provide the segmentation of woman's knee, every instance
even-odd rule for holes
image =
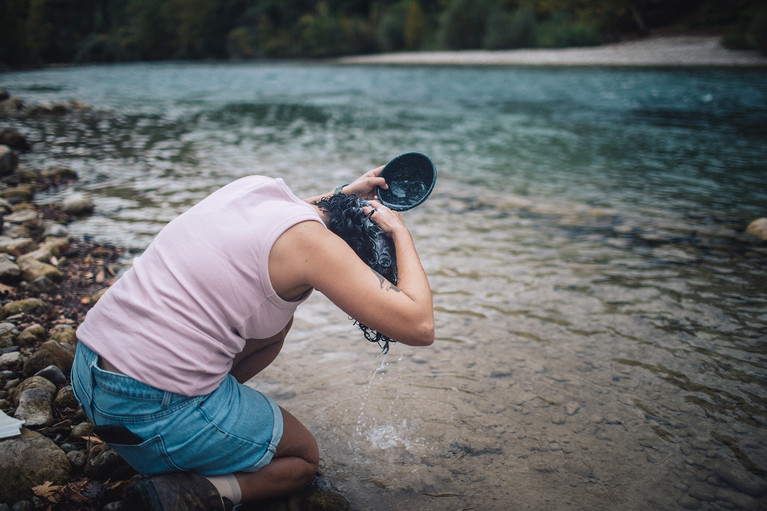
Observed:
[[[283,416],[283,432],[282,437],[277,447],[275,457],[284,457],[289,456],[303,459],[309,466],[313,467],[312,475],[315,472],[319,463],[319,451],[317,443],[314,437],[308,429],[297,419],[292,414],[281,408]]]

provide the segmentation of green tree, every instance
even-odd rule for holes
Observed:
[[[408,0],[403,29],[403,35],[404,49],[411,50],[420,49],[432,31],[427,17],[418,0]]]
[[[460,49],[481,48],[489,16],[496,5],[491,0],[450,0],[443,11],[440,24],[440,43],[443,48],[454,50]]]
[[[172,55],[177,58],[204,58],[216,56],[214,38],[211,30],[213,26],[212,22],[215,9],[215,0],[167,0],[164,9],[173,28],[171,41]]]
[[[158,6],[154,0],[130,0],[126,8],[126,29],[124,45],[126,52],[126,57],[131,60],[156,60],[170,58],[169,43],[171,36],[169,19],[165,14],[162,4]]]

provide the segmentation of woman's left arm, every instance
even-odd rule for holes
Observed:
[[[302,222],[285,231],[272,248],[269,260],[269,267],[273,288],[283,297],[296,296],[310,287],[317,289],[351,317],[371,328],[391,338],[409,345],[431,345],[434,340],[434,322],[431,289],[417,254],[411,235],[399,218],[389,210],[382,212],[377,211],[374,216],[387,216],[392,225],[398,263],[398,286],[392,283],[366,265],[342,239],[317,222]],[[376,208],[383,207],[376,203]]]

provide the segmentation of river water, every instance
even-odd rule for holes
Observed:
[[[642,69],[365,67],[293,63],[204,63],[100,66],[2,74],[0,85],[30,104],[78,99],[94,108],[61,116],[6,120],[28,136],[36,150],[22,158],[27,166],[68,165],[81,175],[75,188],[95,199],[96,215],[72,224],[73,233],[141,251],[163,224],[219,186],[251,172],[283,177],[301,196],[331,189],[405,151],[423,151],[435,162],[440,176],[430,200],[403,215],[412,230],[434,293],[437,339],[430,349],[395,345],[386,357],[364,340],[348,318],[317,293],[299,309],[289,341],[275,363],[251,382],[301,419],[319,439],[322,475],[359,510],[763,509],[767,493],[767,247],[743,237],[748,222],[767,213],[767,73],[760,71]],[[68,190],[42,195],[41,201],[58,201]]]

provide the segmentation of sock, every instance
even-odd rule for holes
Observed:
[[[241,490],[234,474],[224,474],[226,475],[209,476],[205,476],[217,489],[221,497],[229,499],[234,506],[240,504],[242,497]]]

